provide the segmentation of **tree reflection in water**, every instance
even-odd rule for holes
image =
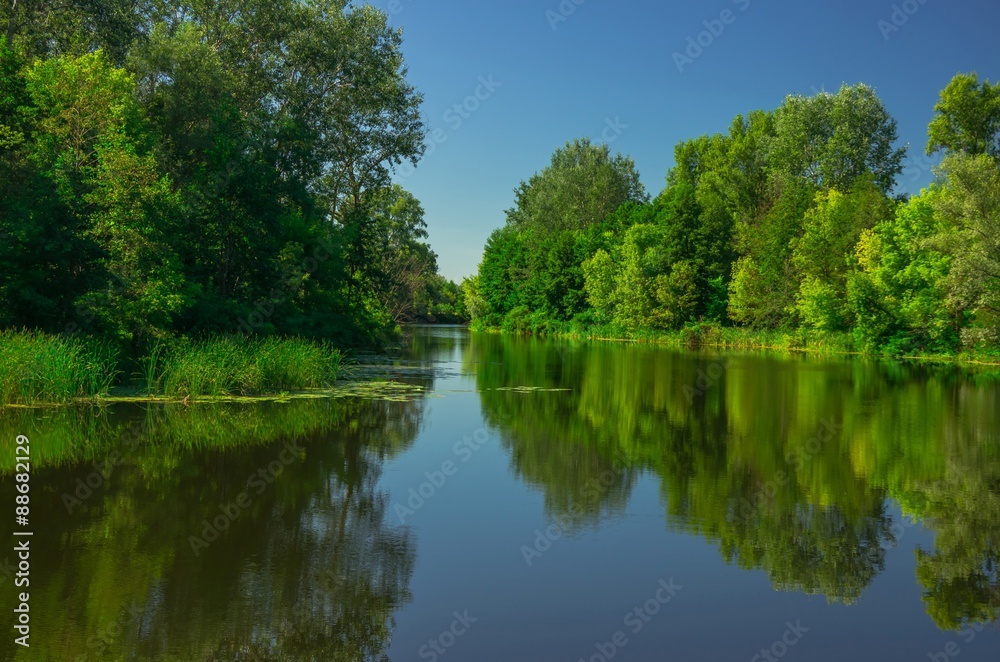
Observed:
[[[997,549],[1000,544],[1000,388],[992,375],[962,369],[843,360],[827,361],[785,356],[683,353],[649,346],[593,343],[577,345],[495,335],[473,335],[465,360],[467,370],[475,370],[486,420],[499,427],[517,476],[543,489],[549,516],[589,527],[623,512],[637,478],[648,473],[659,477],[670,529],[698,534],[717,544],[727,562],[767,571],[776,589],[822,594],[832,601],[855,602],[884,568],[886,553],[903,530],[886,512],[891,499],[936,535],[933,551],[918,550],[918,576],[928,611],[942,629],[959,629],[966,623],[996,621],[1000,604]],[[567,391],[519,393],[499,389],[526,385]],[[609,475],[616,477],[602,490],[586,489]],[[832,425],[837,434],[820,434]]]

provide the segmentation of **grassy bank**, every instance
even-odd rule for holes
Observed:
[[[0,330],[0,403],[64,402],[74,398],[97,397],[107,394],[117,378],[118,351],[109,344],[96,341],[48,335],[36,332]]]
[[[623,341],[656,344],[672,347],[691,349],[705,348],[739,350],[767,350],[836,355],[854,355],[890,359],[1000,365],[1000,350],[995,348],[946,354],[924,353],[898,353],[866,350],[857,346],[852,334],[801,330],[786,331],[776,330],[758,330],[705,323],[690,326],[677,330],[626,330],[609,326],[584,326],[570,323],[560,324],[548,322],[543,328],[514,330],[491,327],[472,327],[476,331],[495,333],[515,333],[580,340]]]
[[[108,397],[118,390],[165,397],[249,395],[262,395],[332,386],[342,367],[343,353],[329,344],[294,338],[218,338],[195,341],[187,339],[155,343],[138,359],[125,358],[119,349],[106,342],[23,331],[2,331],[0,335],[0,404],[58,403],[81,398],[98,399]]]
[[[184,340],[168,345],[155,345],[142,363],[142,379],[147,393],[152,395],[185,396],[256,395],[329,386],[335,381],[343,360],[343,353],[328,344],[293,338],[238,339],[222,338],[195,342]]]

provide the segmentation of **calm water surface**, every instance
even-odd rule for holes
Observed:
[[[578,344],[471,334],[457,328],[421,328],[394,362],[364,372],[424,387],[420,392],[274,403],[0,411],[2,495],[13,502],[13,437],[27,433],[32,443],[31,649],[13,644],[13,542],[0,552],[0,600],[5,622],[0,658],[16,660],[395,660],[489,661],[834,660],[1000,660],[1000,381],[995,373],[838,359],[697,353],[622,344]]]

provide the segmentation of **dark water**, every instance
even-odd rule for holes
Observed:
[[[370,660],[516,661],[697,660],[1000,660],[1000,380],[992,373],[836,359],[700,354],[621,344],[577,344],[474,335],[458,329],[419,329],[396,365],[375,370],[427,389],[409,397],[298,400],[284,403],[0,411],[0,491],[14,509],[13,437],[27,433],[32,444],[30,649],[15,646],[14,618],[13,543],[0,553],[0,607],[5,615],[0,658],[23,660]]]

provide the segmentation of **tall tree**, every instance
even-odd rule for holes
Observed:
[[[906,149],[893,147],[897,139],[897,122],[890,116],[872,87],[862,84],[851,86],[845,85],[835,94],[823,92],[812,97],[789,96],[775,114],[775,136],[770,155],[775,166],[792,176],[804,178],[816,186],[847,191],[861,176],[870,175],[880,190],[888,194],[895,186],[895,178],[902,170],[902,162]]]
[[[956,154],[946,158],[941,167],[942,174],[947,177],[947,184],[942,194],[936,201],[935,209],[946,225],[946,230],[937,237],[936,245],[953,257],[947,279],[948,301],[952,310],[968,311],[972,318],[972,328],[962,331],[965,345],[975,347],[984,343],[993,346],[1000,342],[1000,172],[995,161],[987,155],[972,156],[964,154]]]
[[[928,155],[942,150],[948,153],[964,153],[974,156],[985,154],[1000,162],[1000,83],[991,84],[987,79],[980,84],[976,73],[956,75],[941,93],[934,109],[935,115],[929,126]]]
[[[556,150],[549,165],[526,182],[522,182],[515,192],[515,207],[507,211],[507,223],[519,228],[533,227],[545,231],[586,228],[601,221],[625,202],[646,202],[648,198],[632,160],[619,154],[613,157],[607,145],[594,145],[587,139],[577,139]]]

